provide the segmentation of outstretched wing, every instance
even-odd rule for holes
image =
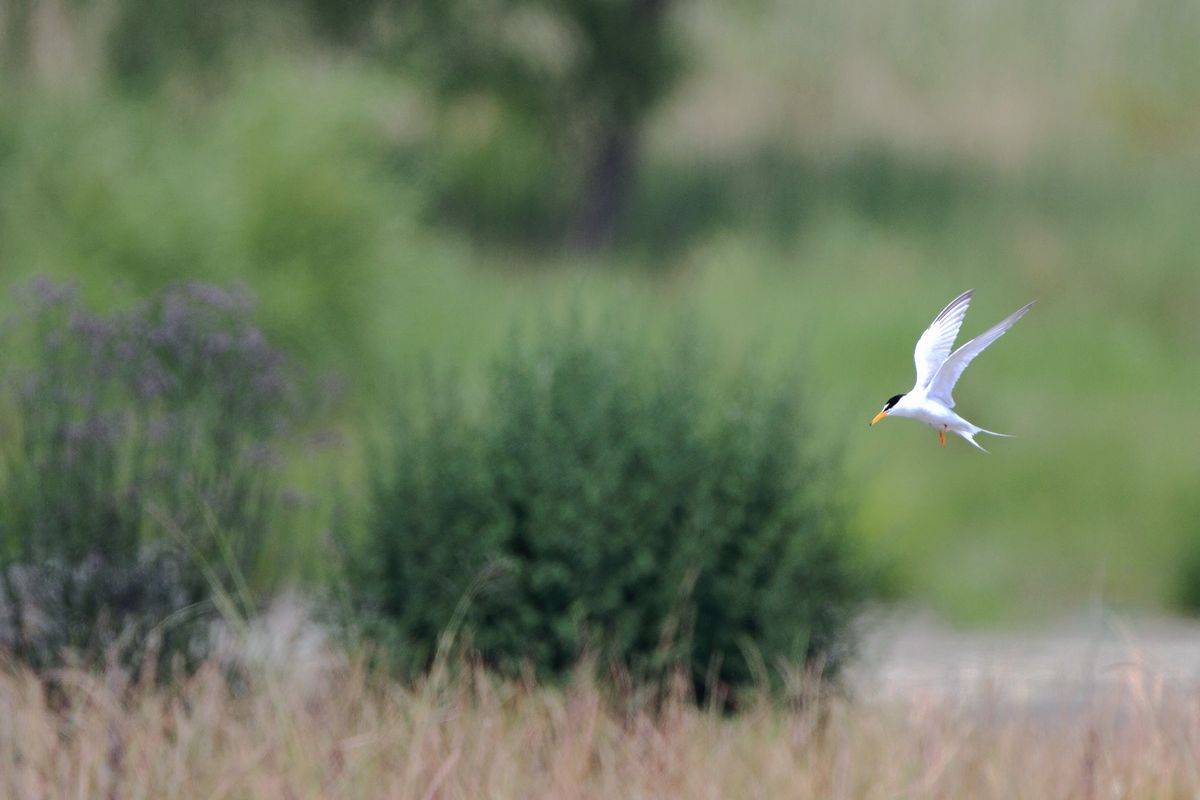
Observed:
[[[921,389],[929,384],[950,353],[964,318],[974,290],[966,291],[948,304],[935,318],[919,339],[914,350],[914,361],[916,369],[916,382],[913,389]]]
[[[972,360],[1003,334],[1035,304],[1030,302],[982,334],[964,344],[952,353],[943,363],[930,382],[927,395],[950,408],[954,407],[952,391],[962,373]]]

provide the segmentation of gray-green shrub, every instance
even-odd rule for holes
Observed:
[[[597,328],[578,322],[543,327],[534,343],[515,343],[496,360],[481,403],[470,404],[463,381],[432,379],[423,398],[399,413],[388,462],[378,472],[365,587],[390,628],[398,658],[411,671],[427,666],[443,633],[463,627],[471,645],[486,662],[510,674],[531,666],[542,676],[562,676],[589,652],[649,678],[683,664],[701,693],[762,680],[780,664],[815,665],[829,675],[836,670],[850,643],[847,624],[861,594],[835,501],[835,463],[808,449],[799,382],[747,369],[726,380],[685,330],[654,347],[641,329],[615,319]]]
[[[37,666],[54,665],[70,650],[85,660],[138,655],[146,634],[177,613],[219,595],[245,602],[267,539],[282,521],[281,443],[301,409],[288,363],[252,323],[252,300],[245,292],[201,284],[176,285],[133,309],[103,315],[84,309],[71,289],[42,280],[31,285],[20,315],[8,324],[0,454],[0,647]]]

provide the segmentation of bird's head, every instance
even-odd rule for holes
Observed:
[[[872,426],[887,416],[889,411],[897,404],[904,395],[902,394],[898,394],[888,399],[881,410],[872,420],[868,425]]]

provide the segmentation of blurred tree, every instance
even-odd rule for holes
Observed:
[[[637,146],[644,120],[678,76],[680,61],[668,16],[673,0],[73,0],[64,6],[78,27],[94,30],[113,78],[126,90],[155,92],[168,75],[205,78],[220,73],[240,48],[256,50],[283,31],[307,29],[317,39],[399,66],[436,97],[441,133],[420,160],[431,165],[438,209],[482,234],[526,241],[565,240],[582,250],[609,246],[617,235],[637,180]],[[16,73],[29,59],[34,14],[50,0],[11,0],[0,12],[0,54],[7,73]]]
[[[379,13],[384,4],[380,0],[295,0],[301,11],[308,20],[313,30],[323,37],[342,44],[351,45],[364,45],[369,43],[369,38],[371,23],[379,20]]]
[[[588,251],[613,243],[636,185],[638,141],[645,118],[675,82],[681,62],[668,16],[673,0],[217,0],[69,0],[66,12],[101,42],[111,76],[127,91],[153,92],[171,75],[202,78],[222,72],[240,49],[258,51],[265,43],[291,41],[287,34],[307,28],[313,37],[401,67],[434,96],[441,120],[431,153],[422,153],[422,161],[433,165],[435,196],[442,211],[482,233],[528,241],[563,240]],[[0,10],[0,57],[10,73],[25,63],[33,39],[31,19],[51,0],[12,0]]]
[[[116,12],[109,32],[108,55],[110,67],[119,81],[128,88],[154,88],[170,71],[182,69],[196,73],[210,69],[219,62],[236,34],[244,27],[238,20],[240,4],[224,0],[122,0],[116,4]]]
[[[610,244],[634,186],[637,133],[640,122],[665,90],[672,71],[664,23],[667,0],[631,0],[621,3],[592,0],[575,4],[579,23],[588,45],[578,88],[580,105],[594,105],[590,112],[595,118],[591,157],[573,233],[576,243],[586,248]]]
[[[637,143],[645,117],[672,86],[681,62],[668,23],[669,0],[393,0],[399,35],[395,43],[403,64],[430,82],[445,102],[486,96],[494,99],[519,127],[532,128],[540,133],[546,161],[542,166],[553,171],[553,179],[541,191],[561,193],[572,208],[563,220],[569,242],[580,249],[599,249],[614,242],[637,177]],[[509,131],[501,125],[495,135],[504,136]]]

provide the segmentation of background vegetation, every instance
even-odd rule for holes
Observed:
[[[241,4],[98,3],[28,0],[5,7],[0,115],[0,274],[9,289],[38,274],[76,281],[90,308],[123,309],[180,280],[241,281],[258,296],[264,333],[314,376],[333,375],[349,389],[329,424],[341,444],[322,466],[297,458],[295,482],[304,491],[342,499],[288,521],[288,556],[255,568],[262,586],[324,572],[329,538],[351,551],[366,544],[373,497],[369,451],[392,416],[397,387],[423,361],[455,365],[468,407],[494,389],[488,370],[513,326],[541,314],[623,307],[656,343],[685,315],[712,339],[715,386],[751,363],[760,374],[802,374],[809,430],[803,443],[839,454],[850,521],[844,534],[883,567],[880,588],[964,621],[1032,620],[1095,600],[1150,609],[1178,608],[1196,598],[1196,439],[1187,426],[1200,383],[1195,179],[1200,176],[1199,20],[1191,3],[981,2],[764,0],[742,8],[704,0],[663,2],[632,86],[618,64],[595,60],[631,26],[593,16],[605,3],[349,4]],[[883,399],[909,386],[911,344],[942,303],[973,285],[978,291],[965,336],[1036,297],[1036,311],[971,369],[957,394],[962,412],[978,424],[1017,435],[985,456],[958,446],[940,450],[927,430],[902,422],[865,427]],[[621,136],[616,212],[585,235],[606,142]],[[444,42],[476,43],[481,35],[494,47],[454,51]],[[30,359],[35,351],[12,347],[5,359]],[[23,424],[10,403],[5,428]]]

